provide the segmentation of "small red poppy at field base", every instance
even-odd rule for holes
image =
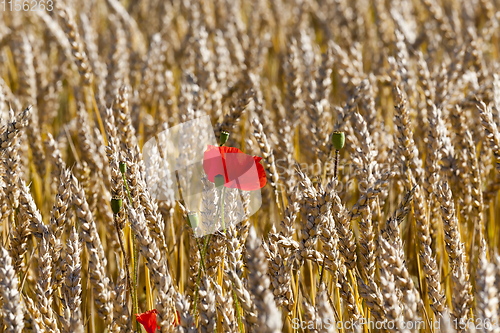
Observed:
[[[265,170],[259,162],[262,158],[245,154],[240,149],[233,147],[218,146],[208,145],[207,149],[204,154],[203,167],[208,179],[213,183],[217,175],[224,175],[224,186],[228,188],[237,188],[241,190],[250,191],[261,189],[267,182]]]
[[[144,313],[138,314],[136,314],[137,321],[141,324],[142,324],[145,329],[148,333],[154,333],[156,329],[157,325],[157,311],[155,308]]]
[[[141,314],[136,314],[137,321],[146,329],[147,333],[154,333],[156,328],[160,329],[160,328],[157,324],[157,309],[153,309]],[[172,323],[175,327],[180,323],[180,319],[178,311],[176,311],[176,316],[173,322]]]

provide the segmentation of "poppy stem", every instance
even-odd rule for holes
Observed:
[[[233,298],[234,298],[237,315],[238,321],[238,327],[240,331],[240,333],[242,333],[244,332],[241,317],[240,309],[236,293],[235,292],[233,288]],[[232,283],[233,287],[234,289],[234,283]]]
[[[337,179],[338,173],[339,156],[339,150],[336,149],[335,154],[335,163],[334,174],[334,178]]]
[[[130,241],[132,245],[132,258],[131,256],[132,264],[132,285],[133,289],[130,292],[134,294],[132,298],[133,306],[133,311],[132,315],[134,316],[138,311],[137,292],[136,288],[137,284],[137,263],[138,265],[137,251],[135,241],[135,236],[131,230],[130,235]],[[123,160],[119,165],[120,170],[126,190],[129,202],[131,208],[134,209],[132,199],[126,178],[125,173],[127,169],[126,164]],[[136,325],[138,328],[138,324],[136,320]]]
[[[201,267],[202,267],[204,272],[206,273],[206,270],[204,262],[204,253],[203,255],[202,250],[200,244],[198,240],[199,239],[195,237],[195,239],[197,244],[198,250],[199,248],[201,263]]]
[[[335,160],[334,175],[334,179],[337,179],[338,175],[338,171],[339,155],[339,151],[337,148],[335,151]],[[319,284],[321,286],[323,279],[325,269],[326,259],[326,255],[324,255],[321,270]]]
[[[113,214],[114,218],[114,222],[119,242],[123,255],[123,261],[125,268],[126,277],[128,284],[129,291],[131,292],[132,301],[133,303],[135,302],[134,298],[135,294],[136,293],[132,291],[136,289],[134,288],[133,290],[132,286],[130,274],[129,264],[122,237],[122,231],[119,226],[118,223],[117,218],[117,214]]]
[[[326,258],[326,254],[324,254],[323,261],[321,269],[319,284],[320,288],[323,280],[323,279],[325,268]]]
[[[226,232],[224,218],[224,211],[225,193],[225,187],[222,187],[221,204],[221,221],[223,228],[225,236],[226,234]]]

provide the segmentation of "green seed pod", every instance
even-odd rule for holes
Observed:
[[[125,174],[127,169],[126,163],[124,161],[120,161],[122,162],[119,162],[119,168],[122,174]]]
[[[121,198],[118,198],[116,197],[111,199],[111,207],[114,214],[118,214],[121,210],[122,206],[123,203]]]
[[[189,212],[187,218],[188,216],[188,222],[191,227],[191,228],[196,229],[199,224],[199,220],[198,215],[196,212]]]
[[[214,182],[216,187],[218,188],[222,187],[225,183],[225,177],[223,175],[219,174],[214,177]]]
[[[332,143],[334,147],[336,150],[340,150],[344,147],[345,141],[345,136],[344,132],[339,132],[337,131],[332,133]]]
[[[229,133],[226,131],[222,131],[220,135],[220,144],[221,146],[225,144],[227,141],[229,137]]]

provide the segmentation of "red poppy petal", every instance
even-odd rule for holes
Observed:
[[[241,150],[235,147],[231,147],[223,146],[218,148],[220,149],[220,150],[223,155],[227,153],[230,154],[236,154],[236,153],[240,154],[244,154]]]
[[[234,147],[220,147],[208,145],[204,155],[203,167],[208,179],[213,182],[216,175],[222,174],[226,177],[224,186],[230,188],[238,188],[242,190],[249,191],[257,190],[261,188],[266,184],[267,180],[263,166],[259,163],[262,158],[245,154],[239,149]]]
[[[156,320],[157,314],[157,309],[153,309],[141,314],[136,314],[137,321],[141,324],[142,324],[145,329],[148,333],[154,333],[157,327],[157,318]]]
[[[238,188],[244,190],[250,190],[255,189],[258,182],[258,176],[253,157],[245,154],[226,154],[226,166],[228,174],[228,178],[229,182],[224,186],[231,188]]]
[[[220,175],[221,174],[225,176],[225,183],[231,182],[227,172],[228,169],[235,170],[240,170],[237,164],[231,162],[229,167],[225,164],[227,164],[226,160],[228,155],[234,156],[238,155],[247,156],[240,149],[233,147],[220,147],[208,145],[204,155],[203,167],[208,179],[213,182],[216,175]]]
[[[259,176],[260,184],[260,188],[262,188],[266,185],[267,181],[267,178],[265,170],[261,164],[259,163],[262,159],[262,157],[260,157],[254,156],[255,161],[257,166],[257,171]]]
[[[267,181],[267,178],[266,173],[264,168],[260,163],[256,162],[257,170],[259,177],[260,184],[260,188],[262,188],[266,185]]]
[[[225,170],[224,166],[223,157],[219,149],[219,147],[208,145],[207,149],[204,154],[203,167],[209,181],[214,182],[214,176],[221,174],[225,175]]]
[[[254,157],[244,154],[226,154],[226,163],[229,181],[225,186],[231,188],[238,188],[242,190],[249,191],[257,190],[261,188],[265,185],[265,171],[264,174],[264,180],[261,179],[261,173],[264,169],[260,164],[256,162]]]
[[[244,154],[226,154],[225,162],[229,181],[233,180],[238,178],[249,170],[255,167],[255,162],[252,156]]]

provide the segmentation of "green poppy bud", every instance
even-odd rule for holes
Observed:
[[[219,188],[223,186],[225,182],[225,177],[223,175],[219,174],[214,177],[214,182],[216,187]]]
[[[196,229],[199,224],[199,220],[198,215],[196,212],[189,212],[187,218],[188,218],[188,222],[191,227],[191,228]]]
[[[225,144],[227,141],[229,137],[229,133],[226,131],[221,131],[220,138],[220,144],[221,146]]]
[[[126,163],[124,161],[120,161],[122,162],[119,162],[119,168],[122,174],[125,174],[127,169]]]
[[[337,131],[332,133],[332,143],[334,147],[336,150],[340,150],[344,147],[345,141],[345,136],[344,132],[339,132]]]
[[[114,214],[118,214],[121,210],[122,206],[122,199],[120,198],[115,197],[111,199],[111,207]]]

